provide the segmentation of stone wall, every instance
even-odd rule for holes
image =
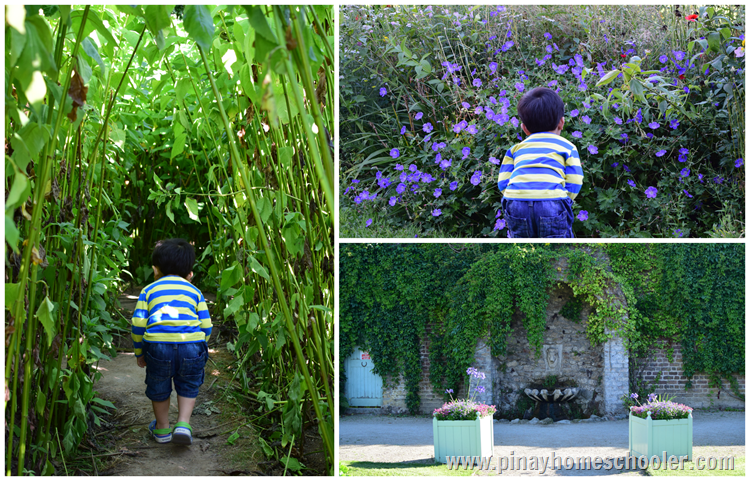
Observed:
[[[580,322],[574,322],[563,317],[560,312],[567,302],[574,297],[570,287],[564,285],[551,289],[547,311],[547,323],[541,356],[537,358],[534,348],[528,343],[521,313],[517,311],[512,318],[511,331],[509,335],[506,356],[493,358],[493,369],[495,373],[494,396],[493,401],[502,415],[513,416],[519,406],[532,403],[522,391],[532,385],[540,385],[550,376],[557,376],[557,386],[578,386],[582,391],[574,401],[579,412],[589,414],[602,414],[603,346],[592,346],[586,337],[586,328],[590,307],[584,305]]]
[[[687,390],[685,386],[688,380],[683,374],[681,346],[674,344],[672,346],[673,354],[671,362],[666,349],[656,349],[653,357],[643,364],[638,377],[648,382],[653,382],[661,372],[660,382],[654,391],[658,394],[674,395],[674,401],[696,408],[725,407],[744,408],[745,404],[742,400],[737,398],[731,388],[728,380],[722,379],[723,388],[709,387],[709,380],[706,374],[695,374],[692,379],[692,387]],[[736,376],[742,396],[745,392],[745,376]]]

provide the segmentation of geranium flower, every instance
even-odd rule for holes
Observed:
[[[453,80],[454,84],[459,85],[460,85],[461,79],[457,77],[454,77]]]
[[[660,150],[655,153],[656,157],[662,157],[666,152],[666,150]]]
[[[455,133],[459,134],[462,129],[462,127],[460,123],[456,124],[455,124],[452,129],[454,133]]]
[[[623,133],[621,134],[622,142],[625,143],[628,141],[628,137],[629,138],[627,133]]]
[[[404,135],[407,129],[406,130],[406,126],[402,126],[400,133],[402,135]]]
[[[468,157],[470,154],[470,148],[468,147],[463,147],[462,149],[462,153],[464,157],[463,157],[464,159]]]
[[[470,181],[474,186],[478,185],[481,181],[482,172],[480,170],[476,170],[478,171],[475,171],[470,180]]]
[[[406,185],[403,183],[401,183],[397,186],[396,191],[398,194],[402,194],[406,189]]]
[[[663,64],[664,64],[668,61],[668,57],[666,55],[662,55],[659,57],[659,61]]]
[[[473,135],[478,133],[478,127],[474,124],[467,126],[467,132]]]
[[[400,155],[400,153],[398,149],[397,148],[393,148],[390,152],[390,156],[395,159],[399,157]]]
[[[445,159],[440,162],[440,166],[443,170],[447,170],[451,165],[452,161],[452,159]]]
[[[694,197],[690,194],[689,193],[687,190],[683,190],[683,191],[686,195],[688,198],[692,198]]]
[[[735,162],[735,167],[738,168],[745,164],[743,158],[738,158]]]
[[[519,123],[518,118],[517,120],[515,116],[510,119],[510,123],[514,126],[512,127],[518,127],[519,125]]]
[[[683,168],[680,173],[682,177],[688,177],[690,174],[690,170],[687,168]]]
[[[497,70],[498,64],[495,62],[490,62],[488,66],[491,72],[493,73]]]
[[[394,169],[398,171],[402,171],[404,170],[404,166],[400,164],[397,163],[394,168]]]
[[[630,178],[627,182],[631,187],[635,188],[636,186],[635,182],[631,179]]]
[[[548,83],[548,87],[553,87],[557,85],[558,84],[557,80],[553,80]]]
[[[438,198],[440,197],[442,193],[442,189],[438,188],[436,188],[433,193],[434,197]]]
[[[685,57],[686,56],[685,52],[679,51],[672,51],[677,61],[682,61]]]
[[[574,109],[570,111],[570,117],[573,118],[579,115],[580,111],[578,109]]]
[[[493,229],[494,230],[501,230],[505,228],[506,226],[506,221],[503,219],[497,219],[496,223]]]
[[[525,87],[526,86],[522,83],[518,82],[514,85],[519,92],[523,92]]]
[[[464,101],[463,103],[462,101],[462,106],[466,109],[468,110],[471,107],[470,104]]]
[[[596,154],[598,153],[598,149],[597,147],[593,145],[589,145],[587,148],[590,154]]]
[[[669,124],[670,128],[675,129],[680,125],[679,121],[675,119],[671,120],[670,119]]]
[[[432,124],[428,122],[423,125],[423,128],[422,128],[425,133],[430,133],[433,129],[433,128]]]
[[[371,218],[366,221],[366,227],[369,227],[372,223],[373,222],[372,218]]]
[[[614,120],[615,124],[620,125],[622,125],[622,119],[618,117],[614,117]]]
[[[582,132],[578,131],[573,131],[571,135],[575,138],[582,138]]]
[[[648,127],[652,129],[656,129],[660,127],[660,124],[656,122],[652,122],[648,124]]]
[[[410,164],[409,167],[409,171],[414,172],[416,172],[418,169],[416,165],[414,164]]]
[[[497,105],[498,102],[494,96],[490,96],[489,99],[490,103],[494,105]]]
[[[476,78],[475,78],[472,83],[473,86],[479,88],[477,87],[481,87],[482,83],[480,79]]]
[[[442,213],[441,209],[434,209],[432,212],[432,216],[437,217],[441,215]]]
[[[501,161],[493,156],[492,155],[489,159],[489,162],[495,165],[499,165]]]
[[[379,91],[379,92],[382,98],[383,97],[387,95],[387,89],[385,87],[381,87]]]
[[[394,207],[398,199],[396,196],[391,196],[389,200],[389,205]]]
[[[544,35],[545,38],[549,40],[553,39],[552,38],[552,36],[549,32],[545,32]]]
[[[591,123],[591,118],[589,116],[585,115],[581,117],[581,119],[584,123],[589,124]]]
[[[422,112],[418,112],[415,116],[415,120],[419,120],[423,117],[423,113]]]
[[[451,191],[457,190],[456,189],[458,185],[458,182],[456,181],[454,181],[449,184],[449,187]]]
[[[655,198],[657,195],[658,191],[655,187],[651,186],[645,190],[646,197],[649,198]]]
[[[584,221],[588,220],[588,212],[584,210],[581,210],[577,216],[577,219],[580,221]]]

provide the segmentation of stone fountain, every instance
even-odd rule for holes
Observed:
[[[561,403],[573,401],[580,393],[580,388],[576,387],[567,387],[561,386],[547,389],[540,389],[532,387],[526,388],[523,392],[531,399],[537,402],[535,412],[540,420],[549,417],[556,421],[563,417],[560,407]],[[556,375],[561,372],[562,357],[563,351],[561,343],[556,345],[544,345],[543,348],[545,368],[545,372],[551,375],[555,384],[557,380]]]

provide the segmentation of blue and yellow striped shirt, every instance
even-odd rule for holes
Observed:
[[[509,149],[504,158],[499,172],[498,187],[505,198],[516,200],[548,200],[563,199],[568,195],[572,201],[581,190],[583,179],[583,173],[578,152],[574,144],[559,135],[547,132],[530,134],[525,140]]]
[[[169,275],[161,278],[142,289],[133,316],[131,334],[134,345],[136,358],[142,356],[142,342],[185,343],[208,341],[212,329],[212,325],[204,297],[200,290],[185,279],[176,275]]]

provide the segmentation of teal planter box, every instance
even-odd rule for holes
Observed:
[[[650,459],[654,456],[661,458],[665,450],[667,459],[671,456],[687,456],[692,462],[693,456],[693,419],[691,413],[687,419],[663,420],[654,420],[649,417],[645,419],[630,414],[629,419],[629,450],[631,456],[646,456]]]
[[[441,463],[446,463],[446,456],[470,456],[489,457],[493,455],[494,443],[494,432],[492,415],[474,420],[439,420],[433,416],[433,433],[435,460]]]

